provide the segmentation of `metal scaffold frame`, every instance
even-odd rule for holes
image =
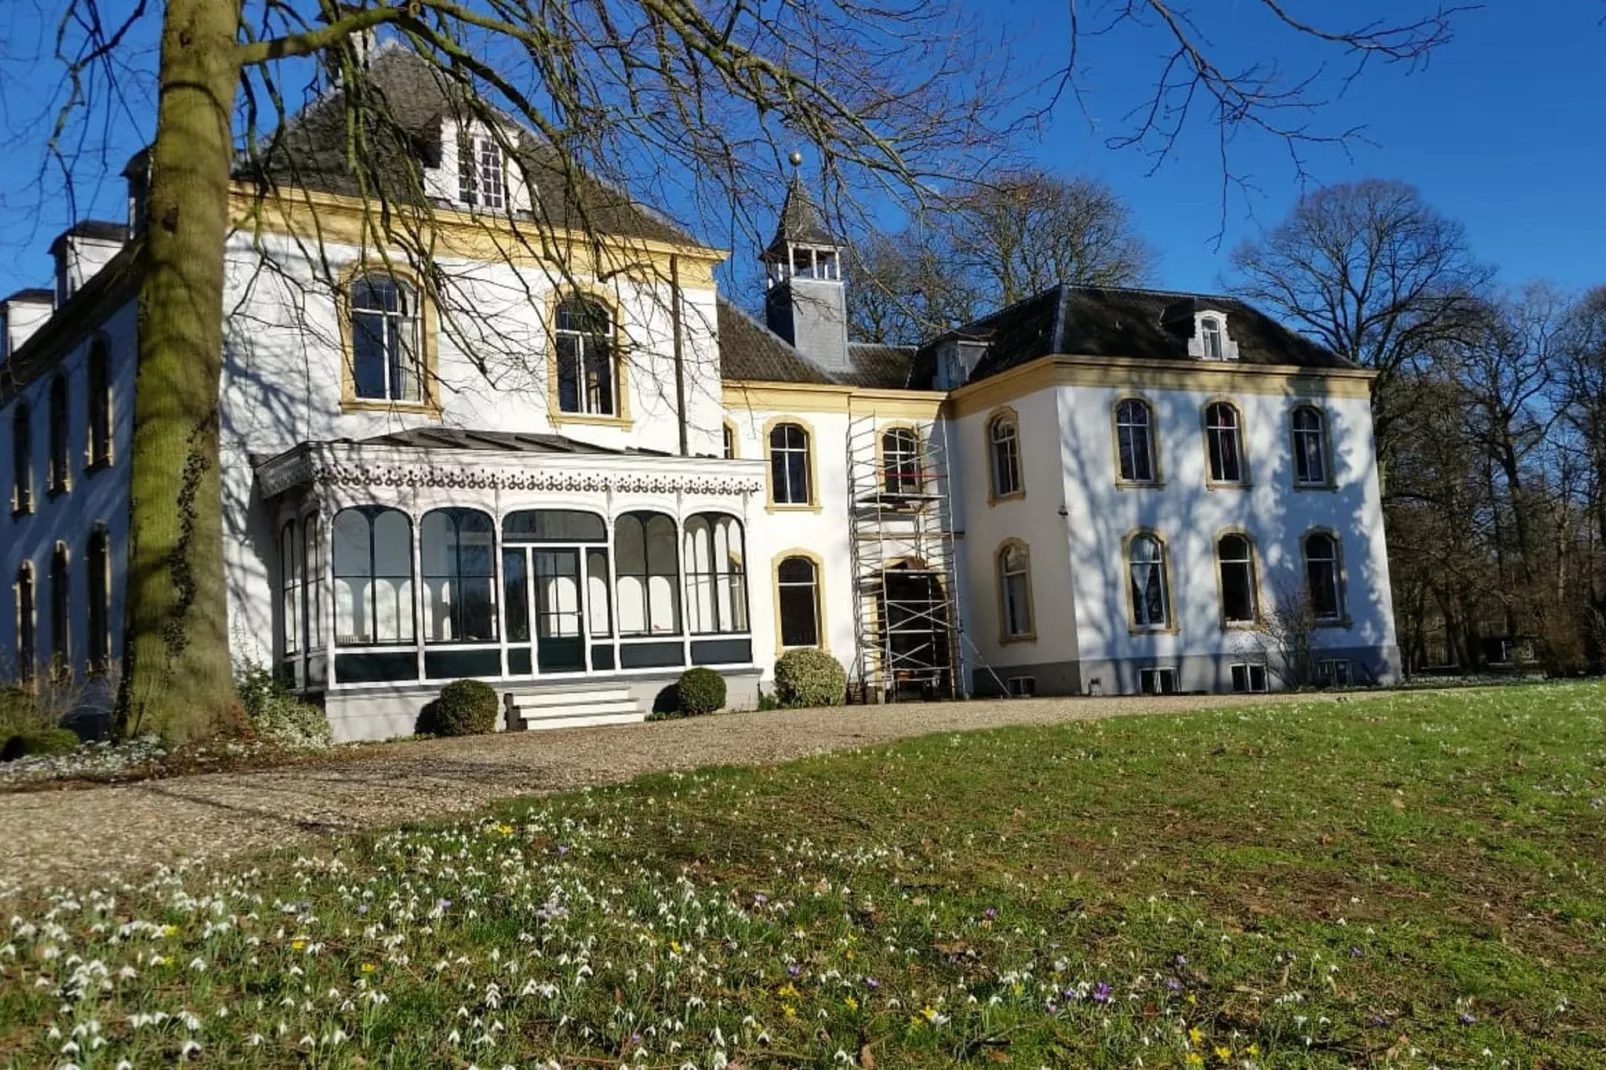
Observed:
[[[848,505],[854,590],[854,616],[857,656],[854,682],[864,702],[896,701],[901,697],[954,697],[961,691],[953,541],[944,425],[931,422],[879,422],[874,415],[850,419],[847,440]]]

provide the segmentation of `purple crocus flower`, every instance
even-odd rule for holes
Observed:
[[[1110,1002],[1112,994],[1111,986],[1104,982],[1100,982],[1095,985],[1091,998],[1096,1002],[1102,1004]]]
[[[1349,951],[1350,957],[1354,959],[1358,959],[1364,956],[1364,950],[1358,946],[1352,946]]]
[[[1175,956],[1174,963],[1178,969],[1185,969],[1188,965],[1188,960],[1184,955],[1179,954]]]
[[[1477,1023],[1477,1018],[1470,1013],[1463,1011],[1458,1015],[1458,1019],[1461,1024],[1465,1026],[1473,1025]]]
[[[873,977],[864,977],[864,983],[867,988],[873,991],[879,989],[879,982]]]
[[[1179,980],[1175,978],[1168,978],[1165,983],[1168,990],[1174,994],[1180,992],[1183,986]]]
[[[450,908],[452,905],[452,900],[445,898],[439,898],[436,904],[437,908],[443,911]]]
[[[795,977],[800,976],[803,971],[801,966],[796,963],[790,963],[787,967],[787,971],[790,976]]]
[[[990,920],[995,919],[998,915],[998,910],[994,907],[987,907],[984,912],[985,917]]]

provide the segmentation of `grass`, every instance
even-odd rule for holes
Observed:
[[[185,868],[139,884],[60,890],[0,904],[13,919],[0,956],[0,1065],[110,1067],[185,1058],[208,1065],[770,1067],[976,1064],[1068,1067],[1606,1066],[1606,687],[1590,684],[1316,702],[934,737],[757,770],[716,769],[501,807],[476,819],[393,831],[219,869]]]

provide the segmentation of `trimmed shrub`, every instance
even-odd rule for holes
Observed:
[[[500,705],[496,689],[479,680],[459,680],[444,685],[438,698],[426,706],[420,715],[417,727],[418,732],[440,736],[459,736],[490,733],[494,731]]]
[[[847,685],[846,673],[841,664],[829,653],[815,648],[802,648],[787,651],[777,660],[775,668],[776,695],[784,705],[796,707],[838,705],[844,701]]]
[[[664,721],[677,719],[683,716],[680,707],[679,685],[678,681],[666,685],[655,695],[651,710],[647,718],[648,721]]]
[[[727,690],[723,677],[714,670],[702,667],[687,669],[678,680],[678,710],[684,716],[695,716],[715,712],[725,705]]]
[[[77,733],[65,728],[32,728],[12,734],[0,749],[0,761],[10,761],[27,756],[60,755],[76,750],[81,744]]]

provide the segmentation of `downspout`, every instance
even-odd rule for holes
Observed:
[[[688,426],[686,410],[685,374],[682,332],[681,291],[679,277],[679,254],[671,254],[669,259],[671,290],[671,316],[677,411],[679,454],[684,457],[689,455],[688,440]]]

